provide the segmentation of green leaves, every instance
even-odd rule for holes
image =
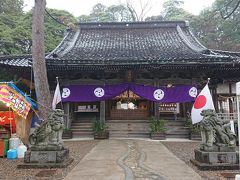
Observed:
[[[220,12],[219,10],[227,8],[229,8],[225,6],[227,5],[227,1],[225,0],[216,0],[212,7],[208,8],[201,12],[199,16],[196,17],[191,20],[191,25],[193,28],[194,33],[201,42],[206,46],[211,49],[216,49],[234,51],[239,51],[240,47],[240,12],[239,7],[231,16],[231,17],[224,20],[221,16]]]
[[[93,124],[93,128],[94,132],[99,133],[104,132],[108,129],[107,128],[104,122],[102,122],[99,120],[95,120]]]
[[[81,22],[124,22],[130,21],[132,20],[131,15],[127,8],[123,5],[114,5],[107,7],[99,3],[94,6],[90,15],[83,15],[78,17],[78,21]]]
[[[32,40],[31,30],[32,20],[32,11],[25,13],[24,14],[22,8],[24,7],[21,5],[22,1],[20,0],[13,1],[11,0],[4,0],[0,2],[0,55],[27,54],[31,54]],[[66,27],[58,23],[51,18],[45,14],[45,24],[44,22],[45,30],[45,51],[48,52],[52,51],[60,42],[63,38]],[[49,9],[48,11],[53,17],[67,25],[67,24],[72,23],[76,23],[75,17],[71,14],[65,11],[61,10]],[[14,5],[15,11],[10,10]]]
[[[165,120],[161,119],[157,119],[157,118],[152,116],[149,121],[149,126],[151,130],[151,132],[165,132],[166,130],[166,124]]]

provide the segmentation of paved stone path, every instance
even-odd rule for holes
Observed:
[[[138,180],[184,180],[199,180],[202,178],[183,162],[174,155],[163,145],[157,141],[135,140],[102,140],[92,149],[68,175],[65,179],[68,180],[129,180],[135,179]]]

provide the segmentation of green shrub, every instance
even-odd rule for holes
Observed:
[[[200,129],[198,123],[196,124],[192,124],[192,122],[190,118],[186,119],[186,121],[185,126],[189,128],[191,132],[198,133],[200,132]]]
[[[162,119],[157,119],[156,117],[152,116],[149,121],[149,126],[151,130],[151,132],[165,132],[166,130],[166,121]]]
[[[102,122],[99,120],[95,120],[93,124],[93,128],[94,132],[98,133],[105,132],[106,132],[107,128],[104,122]]]
[[[68,128],[64,128],[63,131],[64,132],[72,132],[72,130]]]

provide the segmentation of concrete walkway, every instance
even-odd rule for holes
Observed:
[[[201,179],[201,177],[189,167],[185,163],[179,159],[173,154],[163,145],[158,141],[134,140],[125,139],[125,140],[113,140],[103,140],[98,143],[80,162],[67,176],[65,179],[69,180],[128,180],[132,179],[141,180],[145,179],[149,180],[153,179],[160,180],[176,180],[174,179],[183,180],[193,179],[196,180]]]

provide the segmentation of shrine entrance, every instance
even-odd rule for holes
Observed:
[[[106,101],[106,120],[112,120],[116,119],[121,120],[144,120],[149,119],[152,113],[152,105],[151,101],[144,99],[137,95],[132,91],[131,90],[127,90],[110,100]]]

